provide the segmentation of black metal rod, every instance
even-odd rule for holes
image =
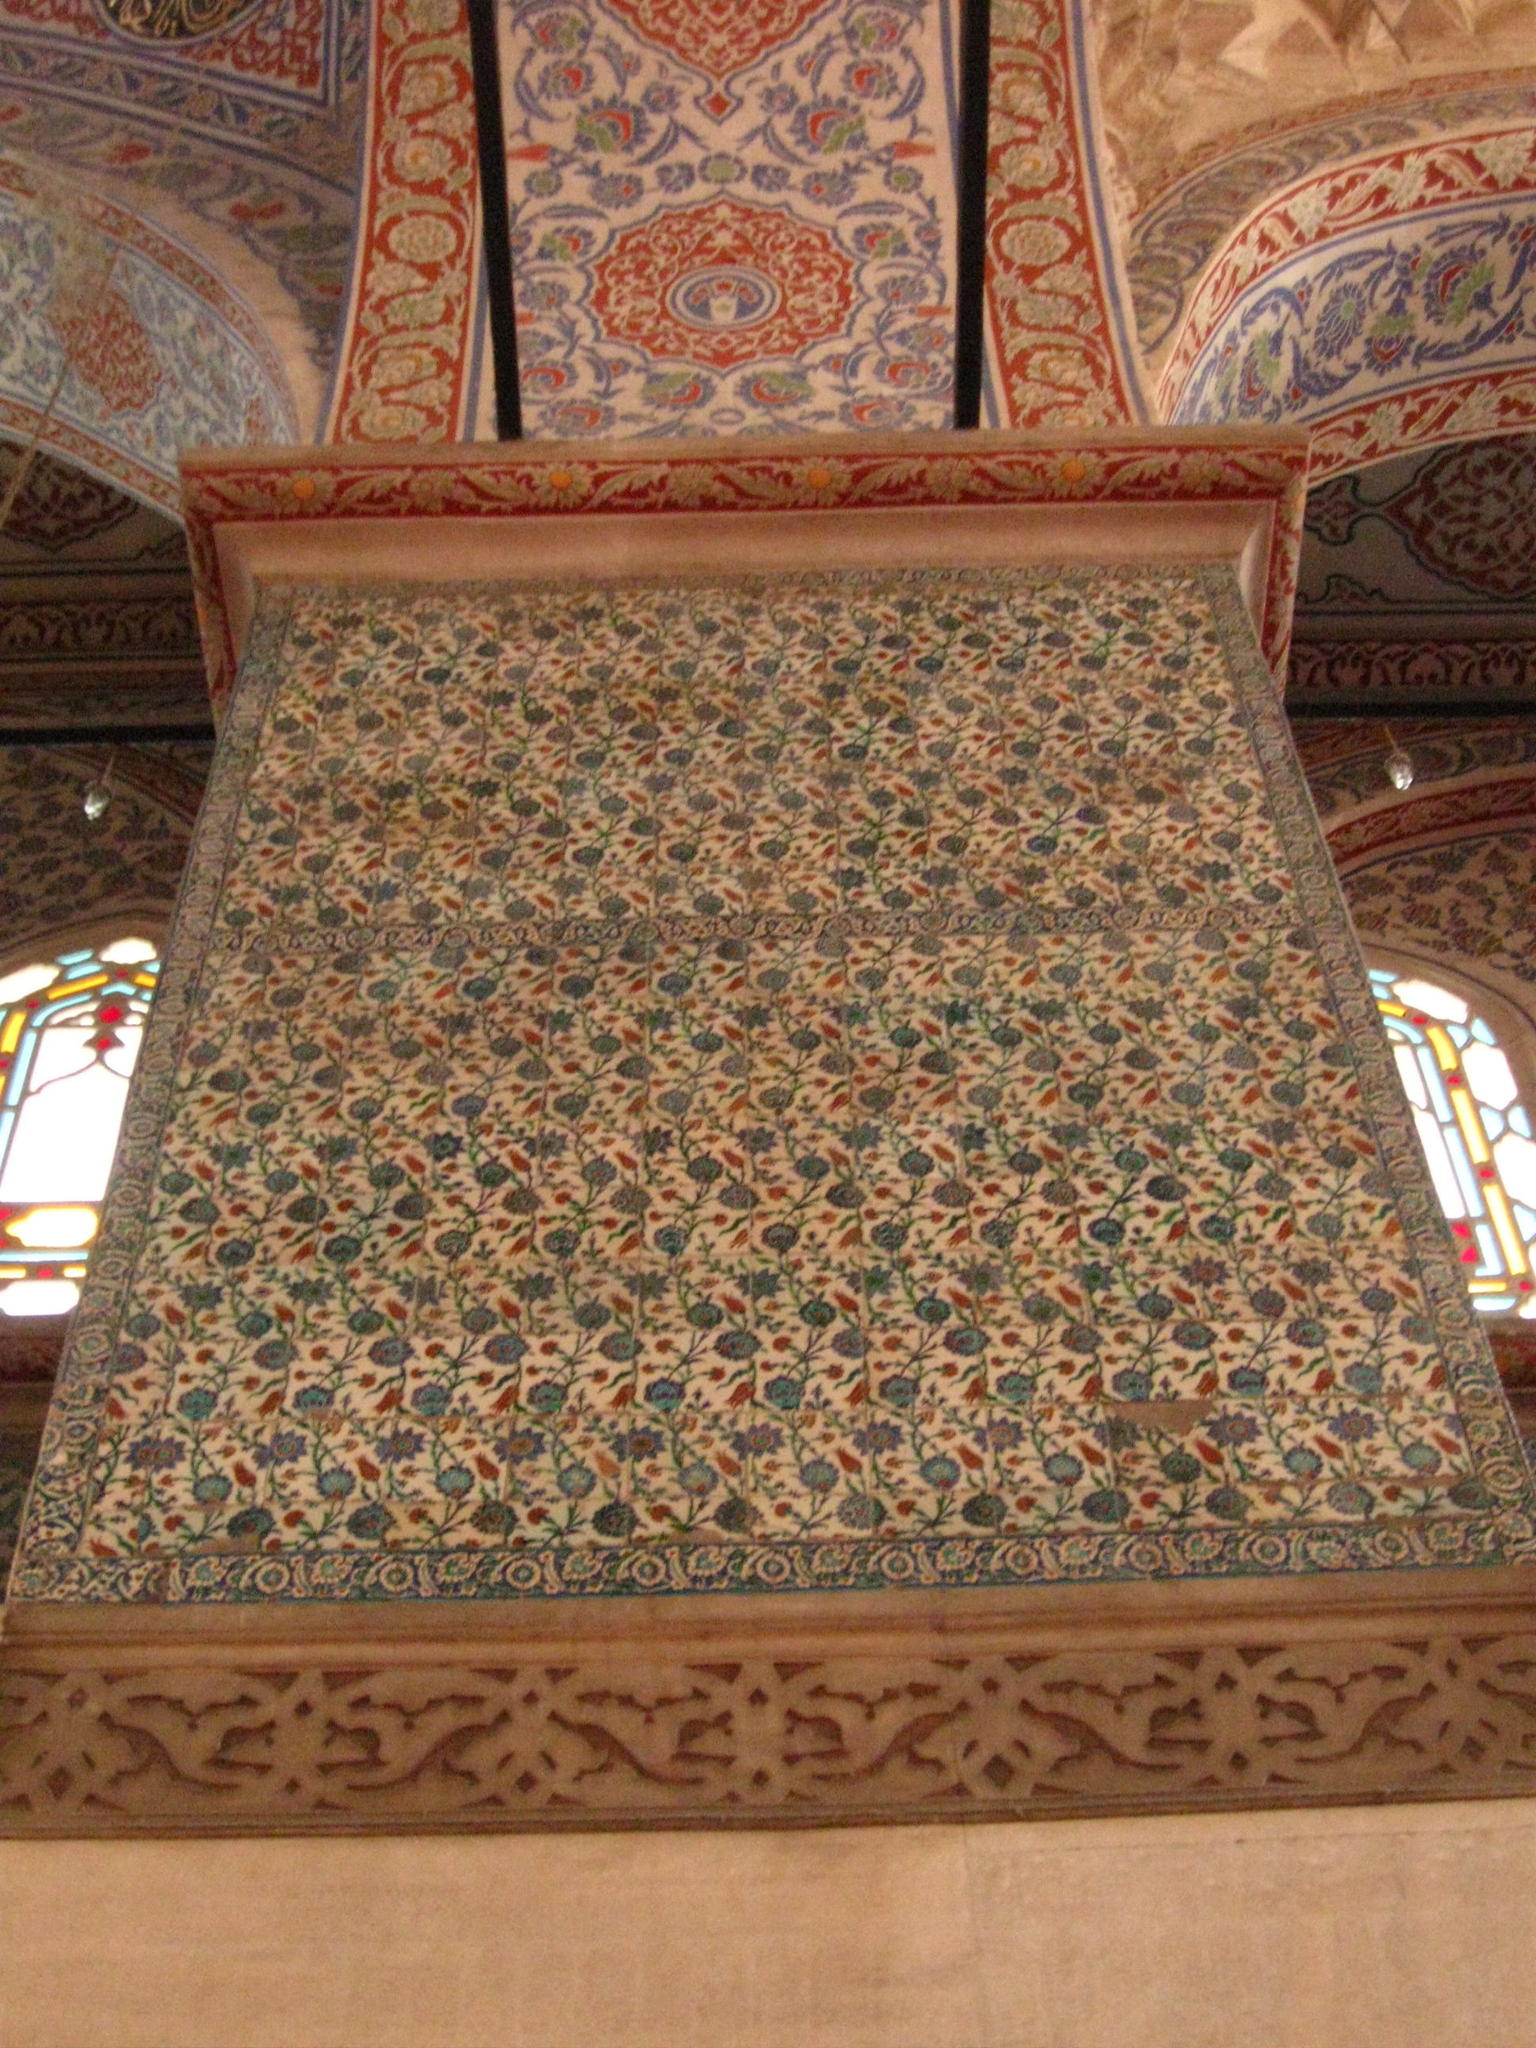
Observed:
[[[1536,702],[1513,697],[1478,701],[1462,697],[1405,697],[1397,701],[1378,697],[1290,702],[1285,705],[1287,717],[1293,721],[1327,720],[1368,721],[1378,727],[1427,718],[1452,723],[1465,723],[1491,719],[1536,719]]]
[[[983,380],[990,69],[990,0],[960,0],[959,106],[954,389],[953,424],[958,428],[973,428],[979,424]]]
[[[122,723],[56,726],[0,726],[0,747],[68,745],[94,747],[110,744],[138,745],[142,744],[213,743],[217,735],[210,723],[188,723],[153,725]]]
[[[498,437],[506,441],[523,438],[510,235],[510,218],[503,133],[495,0],[467,0],[477,135],[483,247]]]

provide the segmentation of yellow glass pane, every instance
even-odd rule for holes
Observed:
[[[82,1205],[61,1205],[35,1208],[10,1222],[7,1227],[8,1235],[29,1249],[70,1249],[88,1244],[96,1233],[98,1218],[95,1208]]]

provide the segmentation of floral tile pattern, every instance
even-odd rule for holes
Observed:
[[[289,594],[268,600],[205,814],[120,1175],[42,1466],[17,1585],[33,1597],[210,1599],[855,1586],[1503,1561],[1530,1548],[1531,1482],[1449,1255],[1273,694],[1230,588],[1216,572],[973,573],[818,575],[767,583]]]
[[[1536,962],[1520,934],[1529,934],[1533,886],[1536,882],[1536,833],[1517,827],[1438,845],[1389,851],[1351,868],[1344,885],[1353,916],[1363,932],[1385,938],[1416,936],[1434,945],[1528,982],[1536,980]]]
[[[813,0],[520,0],[499,7],[503,123],[518,304],[521,405],[530,433],[557,438],[943,427],[951,422],[955,270],[954,83],[958,33],[950,0],[876,0],[834,10]]]

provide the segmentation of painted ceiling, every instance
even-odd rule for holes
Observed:
[[[65,566],[96,574],[105,566],[153,560],[178,566],[186,561],[185,543],[177,523],[123,491],[47,454],[34,454],[27,460],[15,446],[0,447],[0,498],[15,490],[0,530],[0,574],[15,574]]]
[[[1310,635],[1335,631],[1363,637],[1412,633],[1431,640],[1464,637],[1536,640],[1536,435],[1469,442],[1395,458],[1313,488],[1307,510],[1298,602],[1302,630]]]
[[[102,719],[155,728],[194,728],[206,721],[206,701],[184,534],[176,520],[78,468],[39,451],[26,458],[15,445],[0,445],[0,505],[8,505],[0,531],[0,731],[90,729]]]
[[[1516,71],[1440,88],[1401,87],[1360,104],[1333,107],[1294,126],[1267,121],[1229,146],[1202,149],[1145,203],[1131,208],[1126,240],[1126,272],[1140,340],[1152,368],[1161,368],[1194,286],[1218,251],[1275,192],[1292,186],[1314,172],[1368,155],[1487,127],[1505,131],[1529,119],[1536,99],[1536,70]]]
[[[945,426],[950,423],[955,295],[955,21],[951,0],[863,0],[844,8],[802,0],[500,0],[500,67],[524,430],[539,437]]]
[[[963,0],[38,0],[35,0],[0,0],[0,293],[21,314],[0,337],[0,441],[40,432],[45,453],[0,543],[0,576],[26,576],[30,602],[112,540],[104,528],[46,554],[38,520],[97,517],[120,494],[175,514],[179,449],[198,442],[662,437],[939,428],[954,421],[1081,430],[1162,420],[1315,423],[1318,457],[1298,631],[1305,640],[1412,633],[1524,641],[1532,599],[1493,557],[1530,531],[1523,483],[1536,441],[1536,333],[1528,321],[1536,210],[1536,0],[1222,0],[993,0],[988,46]],[[1466,512],[1497,476],[1512,539],[1493,542]]]
[[[292,361],[306,431],[314,425],[345,293],[358,179],[366,55],[366,0],[47,0],[0,0],[0,153],[64,170],[187,244],[212,263],[228,286],[259,304],[274,339]]]

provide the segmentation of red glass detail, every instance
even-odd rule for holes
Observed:
[[[1447,1073],[1444,1077],[1447,1085],[1451,1087],[1465,1086],[1464,1078],[1461,1073],[1452,1071]]]
[[[1477,1169],[1480,1179],[1490,1182],[1496,1178],[1496,1170],[1490,1165],[1482,1165]]]
[[[102,1006],[99,1012],[100,1021],[105,1024],[116,1024],[123,1020],[124,1012],[120,1006],[114,1004]]]
[[[114,1048],[118,1043],[116,1036],[110,1033],[106,1033],[91,1041],[95,1050],[103,1051]]]
[[[1478,1259],[1478,1254],[1475,1249],[1468,1249],[1461,1254],[1462,1263],[1476,1264]]]
[[[1458,1237],[1464,1239],[1471,1236],[1471,1225],[1465,1222],[1457,1222],[1452,1225],[1453,1234]]]
[[[35,1270],[36,1277],[43,1279],[50,1279],[56,1277],[56,1269],[51,1265],[40,1265]]]
[[[1411,1024],[1417,1027],[1427,1027],[1429,1020],[1424,1014],[1411,1013],[1408,1020]]]

